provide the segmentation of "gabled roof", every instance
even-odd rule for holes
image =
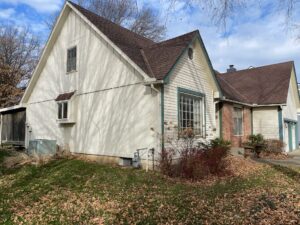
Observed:
[[[232,72],[225,73],[216,75],[224,96],[228,99],[240,102],[251,104],[263,105],[276,104],[284,104],[287,102],[287,98],[292,69],[294,68],[294,63],[291,61],[288,62],[280,63],[243,70]]]
[[[194,31],[175,38],[158,43],[156,43],[129,30],[118,25],[86,9],[70,1],[68,2],[72,5],[95,26],[116,45],[136,64],[149,76],[158,79],[163,79],[167,74],[180,56],[182,52],[186,49],[191,42],[199,33],[198,31]]]

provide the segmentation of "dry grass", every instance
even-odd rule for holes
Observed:
[[[228,177],[218,178],[211,178],[213,182],[206,180],[202,183],[197,184],[179,180],[167,179],[158,173],[131,169],[124,169],[71,159],[55,160],[40,166],[27,165],[19,168],[9,169],[1,169],[3,174],[0,178],[0,224],[7,224],[285,224],[300,224],[300,171],[294,169],[257,164],[250,160],[231,157],[227,159],[233,173]]]

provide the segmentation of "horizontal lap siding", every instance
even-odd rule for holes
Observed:
[[[184,54],[181,59],[176,65],[170,76],[169,83],[165,85],[164,94],[164,122],[167,124],[172,124],[171,127],[175,125],[178,126],[178,109],[177,88],[179,87],[202,93],[206,95],[206,130],[207,138],[210,139],[216,137],[217,134],[216,129],[215,106],[213,96],[214,90],[216,89],[213,83],[213,78],[209,68],[208,64],[198,41],[196,41],[193,46],[194,52],[194,56],[192,60],[189,59],[187,53]],[[172,136],[175,129],[168,129],[168,126],[165,125],[165,136]]]
[[[289,87],[288,95],[287,100],[287,105],[285,106],[283,106],[283,118],[297,121],[298,97],[298,93],[295,78],[294,72],[292,72],[291,79]]]
[[[261,134],[266,138],[271,139],[279,139],[279,131],[278,112],[278,108],[276,107],[262,107],[260,108],[253,108],[253,133],[256,134],[260,133]]]

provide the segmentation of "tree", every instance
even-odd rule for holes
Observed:
[[[233,17],[236,12],[252,7],[255,5],[262,6],[266,3],[270,3],[270,1],[266,0],[259,0],[255,1],[245,0],[169,0],[171,6],[179,2],[186,5],[197,4],[209,14],[212,20],[215,24],[225,28],[229,19]],[[295,17],[295,11],[299,8],[300,4],[300,0],[271,0],[272,8],[273,13],[281,12],[285,14],[286,20],[286,26],[289,28],[299,29],[300,27],[298,22]]]
[[[0,97],[1,95],[0,107],[7,106],[6,103],[16,99],[21,92],[20,86],[28,81],[37,63],[39,54],[40,47],[40,43],[38,39],[31,33],[29,29],[25,28],[17,27],[11,24],[5,25],[1,24],[0,27]]]
[[[164,38],[166,28],[159,19],[159,16],[152,8],[143,6],[140,10],[138,6],[137,0],[77,0],[77,4],[78,4],[103,17],[119,25],[127,28],[136,33],[155,41],[158,41]],[[50,29],[52,29],[58,15],[54,15],[46,22]]]

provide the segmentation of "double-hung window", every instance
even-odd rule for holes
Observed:
[[[193,129],[194,134],[197,135],[204,137],[205,133],[205,108],[204,106],[205,102],[204,95],[203,95],[199,93],[181,89],[180,88],[178,94],[179,100],[179,128],[181,132],[186,129],[190,128]]]
[[[68,101],[62,101],[64,102],[60,102],[56,103],[58,104],[58,120],[67,120],[68,118]]]
[[[243,109],[238,107],[234,107],[233,110],[233,127],[234,135],[239,136],[243,135]]]
[[[69,72],[76,71],[76,67],[77,55],[77,49],[78,48],[74,47],[67,50],[67,72]]]

